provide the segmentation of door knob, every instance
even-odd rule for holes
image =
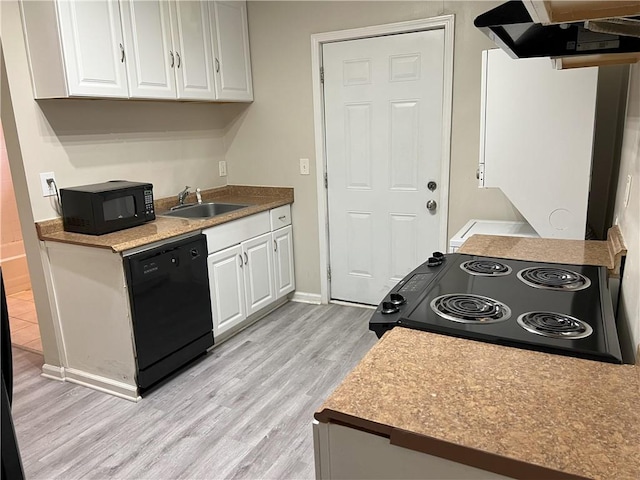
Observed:
[[[426,208],[430,211],[435,211],[437,207],[437,204],[435,200],[428,200],[426,204]]]

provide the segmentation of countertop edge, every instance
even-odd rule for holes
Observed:
[[[209,190],[201,193],[205,201],[239,198],[245,199],[255,199],[257,202],[249,207],[222,215],[204,219],[189,219],[178,217],[167,217],[162,214],[175,202],[172,198],[156,200],[156,209],[163,213],[157,213],[156,220],[138,226],[104,235],[87,235],[64,231],[62,227],[62,221],[60,217],[42,221],[34,222],[39,240],[53,242],[70,244],[112,251],[114,253],[122,253],[129,250],[165,240],[178,236],[206,229],[286,205],[294,203],[294,192],[292,187],[264,187],[238,186],[234,185]],[[162,231],[135,231],[135,229],[149,229],[156,221],[172,227]],[[125,239],[117,239],[125,232]],[[236,203],[251,203],[240,201]],[[112,238],[105,237],[113,234]]]
[[[604,266],[608,269],[609,276],[617,279],[620,275],[622,260],[627,251],[619,226],[615,225],[607,231],[607,240],[576,240],[518,237],[502,235],[495,235],[475,234],[467,239],[457,252],[464,254],[518,260],[552,263]]]
[[[314,418],[318,421],[326,424],[333,423],[368,433],[388,438],[391,444],[400,447],[446,459],[451,461],[516,479],[535,479],[544,478],[548,480],[590,480],[586,477],[559,471],[538,465],[461,445],[405,430],[393,427],[325,408],[315,413]]]

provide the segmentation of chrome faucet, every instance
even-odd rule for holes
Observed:
[[[178,205],[183,205],[185,200],[189,193],[189,186],[185,186],[185,189],[181,191],[178,195]]]

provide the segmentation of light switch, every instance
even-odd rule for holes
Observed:
[[[310,173],[309,160],[308,158],[301,158],[300,161],[300,174],[303,175],[309,175]]]
[[[219,176],[222,177],[227,176],[227,168],[226,161],[219,161]]]

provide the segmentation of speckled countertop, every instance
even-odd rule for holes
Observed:
[[[476,234],[472,236],[462,245],[458,251],[460,253],[510,259],[581,265],[602,265],[608,268],[610,276],[618,276],[620,271],[621,257],[626,255],[626,248],[618,225],[609,229],[606,241],[592,241],[549,239]]]
[[[580,478],[630,480],[640,479],[640,366],[617,365],[518,349],[397,327],[387,332],[314,415],[321,422],[336,422],[389,437],[391,443],[516,478]]]
[[[154,201],[157,219],[139,226],[97,236],[63,231],[62,219],[59,218],[36,223],[39,240],[67,243],[100,248],[110,249],[115,252],[120,252],[151,243],[207,228],[294,202],[293,188],[276,187],[226,186],[201,192],[203,201],[218,201],[227,203],[250,204],[248,208],[206,219],[193,219],[161,216],[176,203],[175,197]],[[195,194],[190,194],[184,203],[196,202]]]

